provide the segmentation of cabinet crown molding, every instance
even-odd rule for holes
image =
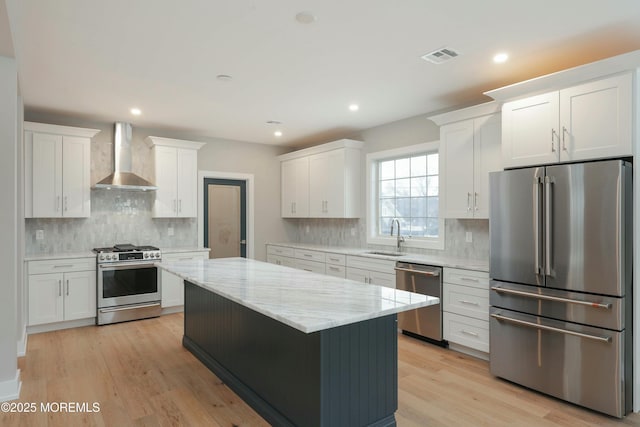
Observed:
[[[178,148],[193,149],[198,150],[207,143],[192,141],[175,139],[162,137],[153,136],[149,136],[145,138],[145,142],[149,147],[158,146],[162,146]]]
[[[350,148],[361,149],[365,143],[361,141],[346,139],[339,140],[303,149],[280,155],[278,158],[280,161],[284,161],[329,151],[342,148]]]
[[[501,103],[491,101],[489,102],[469,107],[427,117],[427,118],[439,126],[460,121],[498,113],[501,111]]]
[[[561,89],[594,80],[639,69],[640,67],[640,49],[631,52],[579,66],[549,74],[527,80],[485,92],[483,93],[497,101],[503,102]]]
[[[91,138],[101,131],[100,129],[95,129],[74,127],[41,123],[31,122],[25,121],[23,124],[23,130],[27,131],[52,134],[70,136],[74,136]]]

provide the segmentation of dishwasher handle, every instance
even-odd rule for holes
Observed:
[[[418,270],[410,269],[399,267],[395,267],[393,268],[397,271],[413,273],[420,275],[430,276],[431,277],[435,277],[440,276],[440,272],[436,270],[435,271],[423,270]]]

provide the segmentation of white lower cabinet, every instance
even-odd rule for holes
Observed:
[[[485,353],[489,353],[489,273],[469,270],[450,268],[443,268],[443,330],[444,339],[452,343]]]
[[[163,308],[168,307],[180,306],[184,305],[184,292],[183,279],[175,275],[164,270],[161,270],[161,292],[162,296],[161,301],[161,305]],[[184,252],[180,253],[169,254],[163,253],[163,262],[191,261],[207,259],[207,252]]]
[[[83,259],[35,261],[28,262],[28,317],[30,326],[66,321],[90,318],[96,316],[96,282],[95,259],[91,258]]]

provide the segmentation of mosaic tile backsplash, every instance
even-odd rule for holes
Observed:
[[[385,250],[394,250],[391,246],[367,245],[366,240],[366,224],[364,220],[358,219],[290,219],[297,223],[297,243],[319,244],[328,246],[351,247],[358,247]],[[412,248],[402,248],[406,252],[419,254],[444,256],[482,260],[489,260],[489,220],[445,219],[445,247],[443,251]],[[472,243],[466,243],[466,232],[472,232]]]
[[[91,214],[90,218],[67,219],[31,218],[25,220],[26,236],[25,248],[27,255],[67,252],[75,252],[88,251],[95,247],[104,247],[119,243],[125,243],[155,245],[161,247],[197,247],[197,220],[193,218],[168,218],[152,219],[151,213],[154,196],[153,192],[133,192],[118,190],[91,190]],[[36,240],[36,230],[44,230],[44,240]],[[173,236],[168,235],[168,228],[173,228]]]

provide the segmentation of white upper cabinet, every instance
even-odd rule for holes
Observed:
[[[320,218],[358,218],[360,214],[360,185],[361,153],[362,141],[340,140],[334,142],[290,153],[280,156],[282,177],[281,212],[282,217],[297,218],[305,217]]]
[[[305,217],[309,216],[309,157],[302,157],[281,162],[281,216],[285,218]]]
[[[515,167],[604,158],[628,156],[632,155],[633,77],[631,73],[611,77],[536,96],[505,103],[503,107],[502,139],[503,147],[503,161],[505,167]]]
[[[197,151],[205,144],[203,143],[150,136],[145,140],[148,145],[152,147],[155,171],[155,177],[154,182],[157,188],[152,214],[153,218],[166,217],[197,217]]]
[[[497,104],[491,103],[430,117],[436,124],[440,124],[440,152],[443,159],[442,163],[444,168],[441,172],[443,189],[443,203],[442,210],[444,218],[488,218],[489,191],[488,172],[502,170],[501,149],[500,114],[496,112]],[[479,117],[469,118],[479,114],[486,114]],[[458,120],[450,124],[450,120]]]
[[[91,139],[99,130],[25,122],[24,127],[25,157],[25,216],[35,218],[58,218],[62,217],[77,218],[90,216],[90,163]]]

